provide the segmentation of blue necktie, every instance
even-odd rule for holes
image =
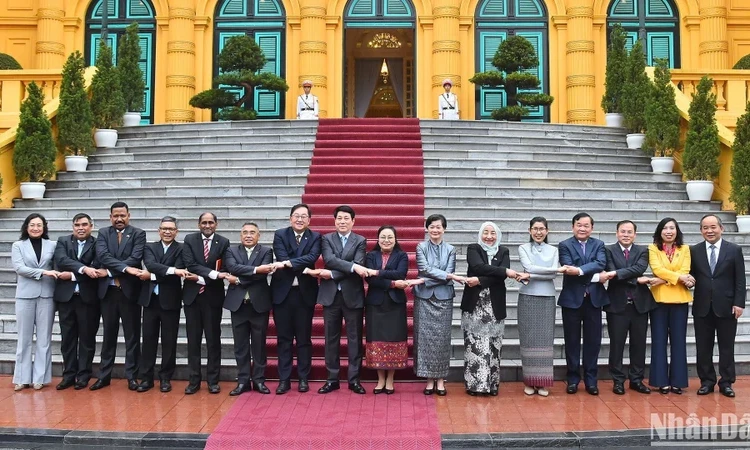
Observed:
[[[710,250],[709,263],[711,272],[712,274],[714,273],[717,262],[716,255],[715,251],[716,247],[713,243],[709,246]]]
[[[580,242],[581,247],[582,251],[582,255],[584,256],[585,259],[586,251],[586,242]]]
[[[342,249],[345,248],[347,241],[347,236],[341,236]]]

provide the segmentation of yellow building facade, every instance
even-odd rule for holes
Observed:
[[[425,118],[437,118],[437,98],[443,91],[442,80],[452,79],[463,119],[481,119],[504,101],[503,91],[476,87],[468,81],[475,72],[487,69],[500,41],[514,33],[529,38],[540,56],[541,89],[556,99],[546,110],[533,110],[531,120],[578,124],[604,123],[604,114],[599,105],[603,90],[608,26],[623,22],[631,41],[641,38],[647,45],[649,58],[667,57],[674,68],[711,71],[729,69],[741,57],[750,53],[750,0],[107,0],[108,32],[116,53],[117,36],[129,22],[138,21],[142,35],[143,66],[148,86],[144,121],[155,123],[180,123],[210,120],[210,111],[191,108],[187,102],[193,95],[210,87],[217,72],[216,57],[226,39],[239,33],[253,36],[270,59],[265,69],[283,76],[291,88],[285,95],[257,91],[250,105],[264,117],[293,118],[302,80],[312,79],[323,117],[361,117],[380,113]],[[25,69],[60,69],[68,53],[80,49],[91,62],[101,31],[103,0],[0,0],[0,51],[14,56]]]

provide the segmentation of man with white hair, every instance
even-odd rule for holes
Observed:
[[[318,98],[314,95],[311,94],[312,82],[309,80],[305,80],[302,84],[304,93],[299,96],[297,100],[297,119],[310,120],[317,120],[319,116],[319,107]]]
[[[449,78],[443,81],[443,85],[445,92],[439,96],[438,118],[442,120],[459,120],[459,109],[457,96],[451,92],[452,82]]]

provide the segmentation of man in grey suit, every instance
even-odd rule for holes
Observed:
[[[336,208],[334,214],[336,231],[322,237],[322,252],[325,268],[308,271],[308,274],[319,277],[321,281],[317,300],[324,308],[325,348],[325,360],[328,373],[327,382],[319,389],[318,393],[325,394],[340,389],[339,380],[340,361],[339,354],[342,316],[346,323],[348,358],[348,377],[349,389],[358,394],[365,394],[365,389],[361,386],[359,376],[362,360],[362,334],[363,324],[364,290],[362,278],[369,275],[370,271],[364,266],[366,254],[366,238],[351,231],[355,221],[355,211],[349,206],[343,205]]]

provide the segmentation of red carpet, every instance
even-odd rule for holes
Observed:
[[[412,449],[417,450],[438,449],[442,446],[434,397],[422,395],[422,383],[399,383],[395,385],[396,393],[392,395],[360,395],[349,392],[344,386],[343,390],[324,395],[315,393],[320,384],[312,383],[310,393],[300,394],[295,389],[284,395],[264,395],[253,392],[241,395],[210,436],[205,448],[211,450],[238,449],[281,449],[285,450],[304,449]],[[375,384],[367,383],[366,388],[370,393]],[[268,384],[273,392],[275,384]]]

